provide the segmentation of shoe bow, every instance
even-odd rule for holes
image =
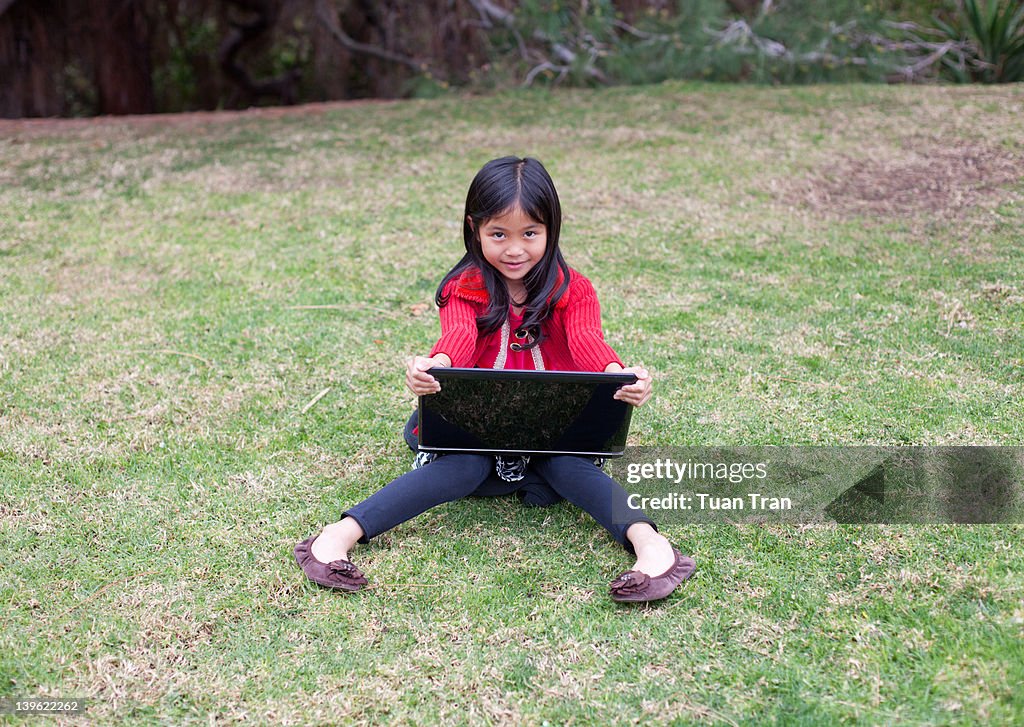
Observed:
[[[352,563],[346,560],[336,560],[326,564],[330,571],[348,580],[355,582],[366,582],[364,574]]]
[[[612,594],[617,595],[626,595],[640,592],[644,590],[651,579],[647,574],[637,571],[630,571],[620,575],[610,583],[610,589]]]

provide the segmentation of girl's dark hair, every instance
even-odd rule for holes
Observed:
[[[476,267],[480,270],[489,298],[488,308],[477,320],[478,331],[483,334],[491,333],[501,327],[506,319],[511,301],[502,275],[484,259],[478,231],[486,221],[517,207],[536,222],[544,224],[547,235],[545,252],[541,261],[528,272],[524,279],[527,295],[523,316],[523,328],[534,338],[525,348],[537,346],[542,340],[541,323],[548,318],[555,305],[568,288],[570,272],[558,246],[562,214],[559,199],[552,180],[543,165],[537,159],[508,156],[490,161],[475,176],[468,191],[463,219],[463,230],[466,253],[441,281],[434,298],[439,308],[446,305],[449,297],[443,293],[446,285],[469,268]],[[559,284],[559,269],[563,275]]]

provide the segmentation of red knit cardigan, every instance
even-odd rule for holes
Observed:
[[[584,371],[603,371],[612,362],[623,365],[616,353],[604,340],[598,300],[591,282],[576,270],[570,270],[570,282],[566,291],[556,304],[551,316],[542,324],[543,337],[540,346],[545,368],[549,370]],[[492,368],[495,359],[484,354],[489,344],[496,339],[499,343],[490,347],[495,350],[500,346],[500,330],[487,335],[479,335],[476,319],[486,312],[489,298],[482,276],[475,266],[448,283],[443,291],[447,297],[447,304],[439,310],[442,334],[429,355],[444,353],[450,358],[454,367]],[[559,285],[563,278],[559,272]]]

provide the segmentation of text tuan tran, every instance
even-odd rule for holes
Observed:
[[[746,498],[740,497],[724,497],[714,496],[707,493],[696,493],[700,510],[769,510],[774,511],[789,510],[793,507],[790,498],[784,497],[767,497],[757,493],[748,493]]]

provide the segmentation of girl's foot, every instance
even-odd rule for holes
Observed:
[[[639,571],[653,577],[661,575],[673,567],[676,561],[675,554],[671,545],[667,539],[646,523],[636,523],[627,530],[627,537],[633,546],[637,557],[633,570]]]
[[[650,602],[668,597],[678,585],[691,576],[695,567],[693,559],[683,555],[673,548],[666,539],[647,523],[634,523],[627,531],[626,535],[638,557],[633,570],[622,573],[610,583],[610,595],[613,600],[621,602]]]
[[[308,579],[317,584],[328,588],[350,592],[360,590],[367,585],[367,580],[359,568],[347,560],[336,560],[326,563],[320,561],[311,553],[311,545],[317,536],[312,536],[294,546],[293,555]]]
[[[347,517],[343,521],[326,526],[319,536],[312,536],[296,545],[293,552],[298,563],[307,577],[313,582],[325,587],[346,591],[359,591],[367,585],[367,580],[359,568],[348,560],[348,552],[363,535],[363,531],[356,521]]]
[[[348,553],[362,535],[363,532],[354,519],[346,518],[341,521],[327,525],[311,545],[311,552],[314,558],[324,563],[329,563],[336,560],[348,560]]]

